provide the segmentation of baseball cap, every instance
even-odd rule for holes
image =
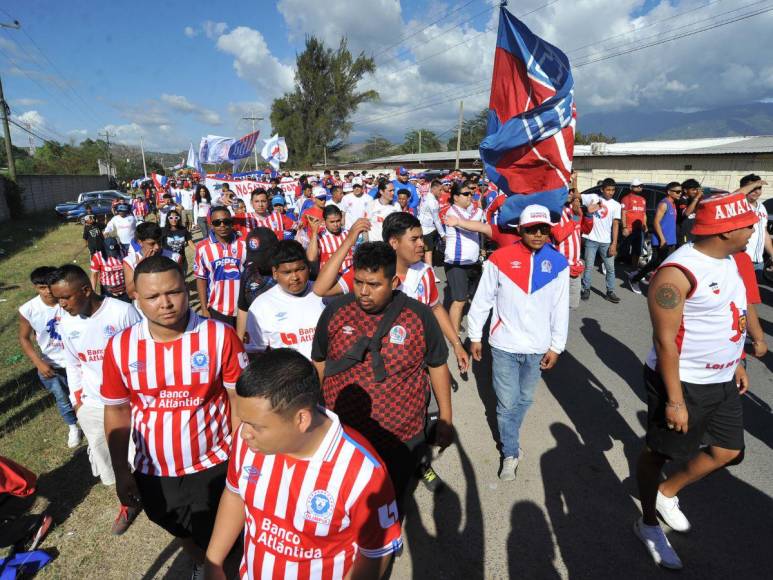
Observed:
[[[326,198],[328,194],[326,189],[322,187],[317,187],[313,188],[313,196],[316,198]]]
[[[397,171],[398,175],[403,176],[409,175],[408,174],[408,170],[404,167],[400,166]]]
[[[536,204],[532,204],[524,208],[519,219],[519,226],[524,227],[536,224],[547,224],[551,226],[555,224],[551,221],[549,210],[544,206]]]
[[[631,187],[637,187],[642,185],[642,181],[637,178],[636,178],[631,181]]]
[[[362,180],[361,178],[356,176],[352,180],[352,185],[358,185],[356,184],[362,185]],[[367,180],[367,177],[366,178]]]
[[[758,218],[743,193],[729,193],[710,197],[700,202],[696,211],[695,221],[691,233],[695,235],[711,235],[723,233],[757,224]]]
[[[343,192],[351,192],[353,189],[353,184],[351,183],[344,183],[342,187]]]
[[[130,209],[128,205],[124,203],[123,203],[116,205],[116,211],[120,212],[121,211],[130,211]]]
[[[310,183],[315,182],[319,182],[319,178],[317,176],[313,175],[312,175],[308,177],[307,180]]]
[[[271,198],[271,205],[273,206],[282,205],[282,206],[286,205],[286,201],[284,197],[280,195],[278,195]]]

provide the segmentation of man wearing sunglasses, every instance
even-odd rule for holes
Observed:
[[[761,276],[764,269],[764,254],[766,253],[773,258],[773,244],[767,230],[768,218],[768,212],[764,205],[759,202],[762,192],[762,186],[768,184],[757,175],[750,174],[743,177],[740,181],[740,187],[746,190],[753,187],[745,197],[757,216],[758,220],[746,249],[746,253],[750,256],[757,274],[758,283],[762,281]]]
[[[221,205],[211,209],[211,230],[209,237],[199,243],[196,248],[194,268],[201,314],[235,326],[241,274],[245,263],[247,251],[245,242],[234,234],[234,220],[229,210]]]
[[[504,481],[514,481],[520,457],[519,432],[526,414],[533,401],[534,392],[542,371],[553,368],[566,345],[569,316],[569,267],[567,259],[549,243],[552,226],[549,209],[533,203],[524,209],[519,220],[520,241],[495,251],[484,265],[483,274],[468,313],[468,335],[474,360],[482,361],[483,328],[493,307],[489,337],[492,360],[492,381],[497,400],[497,421],[501,440],[503,460],[499,478]]]

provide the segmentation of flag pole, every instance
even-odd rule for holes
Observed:
[[[455,169],[458,170],[460,163],[460,156],[461,138],[463,119],[463,101],[460,101],[459,118],[457,133],[457,143],[456,154]]]

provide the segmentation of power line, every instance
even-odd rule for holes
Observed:
[[[14,125],[23,131],[41,140],[41,141],[56,144],[56,142],[45,138],[24,126],[23,124],[17,122],[16,120],[9,118],[8,122]]]

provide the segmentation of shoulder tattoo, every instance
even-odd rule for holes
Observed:
[[[680,290],[672,284],[668,283],[664,283],[656,289],[655,299],[657,303],[661,308],[668,309],[674,309],[681,303],[682,299]]]

